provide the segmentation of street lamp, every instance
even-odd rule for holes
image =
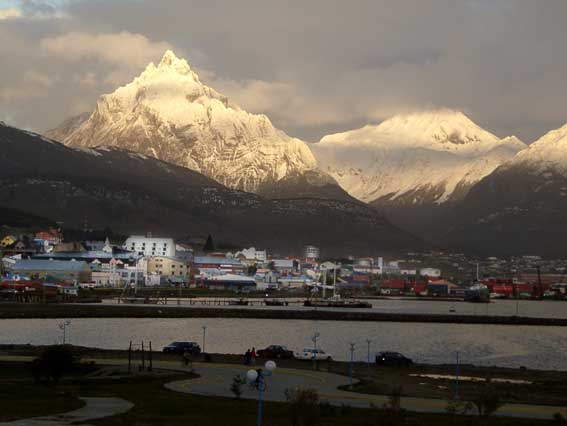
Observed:
[[[206,353],[205,347],[206,337],[206,332],[207,326],[203,325],[202,327],[203,335],[202,339],[203,341],[203,347],[202,352],[205,353]]]
[[[353,376],[353,365],[354,359],[355,343],[350,343],[350,354],[349,373],[349,384],[350,388],[352,388]]]
[[[246,376],[249,383],[254,386],[258,389],[258,407],[257,422],[257,426],[261,426],[262,422],[262,395],[266,387],[265,382],[265,377],[269,377],[276,368],[276,363],[270,360],[265,363],[265,371],[260,368],[256,370],[252,369],[247,371]]]
[[[320,333],[319,332],[315,332],[312,336],[311,338],[313,342],[314,346],[313,357],[313,369],[316,370],[317,348],[317,339],[320,335]]]
[[[67,327],[71,324],[71,321],[67,320],[59,324],[59,328],[63,331],[63,345],[67,344],[66,343],[66,331]]]

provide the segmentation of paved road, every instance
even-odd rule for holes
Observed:
[[[37,417],[9,422],[0,422],[0,426],[61,426],[74,424],[76,422],[82,423],[87,421],[111,416],[124,413],[132,408],[133,404],[125,400],[118,398],[79,398],[86,403],[85,406],[73,411],[61,414],[48,416]]]
[[[298,386],[306,387],[315,389],[319,392],[321,399],[335,405],[349,405],[355,407],[367,408],[372,404],[379,406],[387,402],[388,397],[383,395],[373,395],[342,391],[338,387],[349,383],[348,377],[330,373],[281,368],[277,368],[271,377],[267,378],[267,388],[263,399],[273,401],[285,401],[285,390]],[[194,363],[194,370],[200,377],[196,379],[180,380],[165,384],[166,388],[174,391],[209,396],[235,397],[229,389],[235,375],[245,376],[246,372],[250,368],[243,365],[226,364]],[[559,412],[567,416],[567,407],[538,405],[516,404],[506,404],[497,411],[496,415],[527,418],[550,419],[553,414]],[[446,413],[447,402],[439,399],[404,397],[400,400],[402,407],[410,411],[437,413]],[[177,370],[185,370],[179,362],[167,361],[153,361],[154,368]],[[93,359],[98,365],[125,365],[126,361],[122,359]],[[256,390],[245,385],[242,398],[256,399],[258,395]],[[25,361],[33,357],[9,356],[0,356],[0,360]]]

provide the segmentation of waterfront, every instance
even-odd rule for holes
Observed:
[[[567,303],[562,301],[534,300],[493,299],[490,303],[469,303],[457,299],[453,301],[412,298],[399,298],[393,297],[386,299],[364,299],[372,304],[372,308],[365,309],[331,308],[318,308],[318,310],[384,313],[409,314],[443,314],[490,316],[519,316],[533,318],[567,318]],[[278,300],[291,302],[289,306],[265,306],[261,303],[262,299],[258,298],[249,299],[252,303],[246,306],[238,306],[221,304],[229,298],[202,297],[190,299],[170,297],[166,306],[226,308],[235,309],[260,309],[312,311],[313,307],[305,307],[301,304],[305,298],[283,298]],[[105,299],[102,304],[114,305],[118,303],[116,299]]]
[[[190,340],[202,343],[202,326],[206,325],[206,351],[218,353],[242,353],[249,347],[261,348],[270,344],[284,344],[294,350],[312,346],[311,337],[315,332],[321,333],[317,344],[338,360],[348,360],[349,342],[356,343],[355,356],[356,360],[365,360],[367,355],[366,338],[371,340],[371,351],[384,350],[397,350],[422,363],[453,363],[458,350],[462,363],[487,366],[518,367],[567,370],[567,329],[559,327],[453,324],[376,322],[286,320],[219,318],[156,319],[152,318],[95,319],[72,319],[67,329],[67,341],[75,345],[112,349],[126,349],[130,341],[151,341],[155,350],[175,340]],[[41,345],[58,343],[62,341],[61,321],[56,319],[0,319],[0,343],[5,344],[17,343]]]

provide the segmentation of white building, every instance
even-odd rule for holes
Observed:
[[[123,249],[136,252],[145,256],[161,256],[174,257],[176,253],[176,246],[174,240],[171,238],[159,238],[148,236],[131,236],[124,242]]]
[[[243,256],[245,260],[252,261],[257,261],[261,263],[265,262],[267,258],[267,254],[266,250],[258,250],[254,247],[251,247],[247,249],[246,248],[239,251],[234,254],[234,258],[238,258]]]
[[[419,270],[421,276],[426,276],[432,278],[439,278],[441,275],[441,270],[436,268],[423,268]]]
[[[314,246],[309,245],[305,247],[305,258],[308,259],[319,259],[320,255],[320,251],[319,248]]]

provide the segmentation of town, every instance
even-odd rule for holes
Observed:
[[[321,298],[327,290],[337,298],[405,297],[478,301],[500,298],[566,300],[567,279],[565,261],[548,259],[530,255],[509,258],[468,256],[464,254],[435,251],[423,253],[411,252],[395,257],[363,257],[325,258],[324,248],[309,246],[292,256],[280,256],[266,248],[253,247],[229,250],[216,248],[212,237],[187,243],[176,241],[172,238],[151,235],[131,235],[122,240],[93,240],[67,237],[60,229],[49,228],[33,233],[6,233],[0,236],[1,270],[0,297],[7,302],[71,301],[90,293],[91,289],[107,290],[126,301],[134,301],[138,290],[153,290],[154,295],[194,289],[193,295],[261,295],[304,296],[306,301]],[[147,303],[158,300],[154,297],[142,300]],[[248,303],[242,299],[238,303]]]

